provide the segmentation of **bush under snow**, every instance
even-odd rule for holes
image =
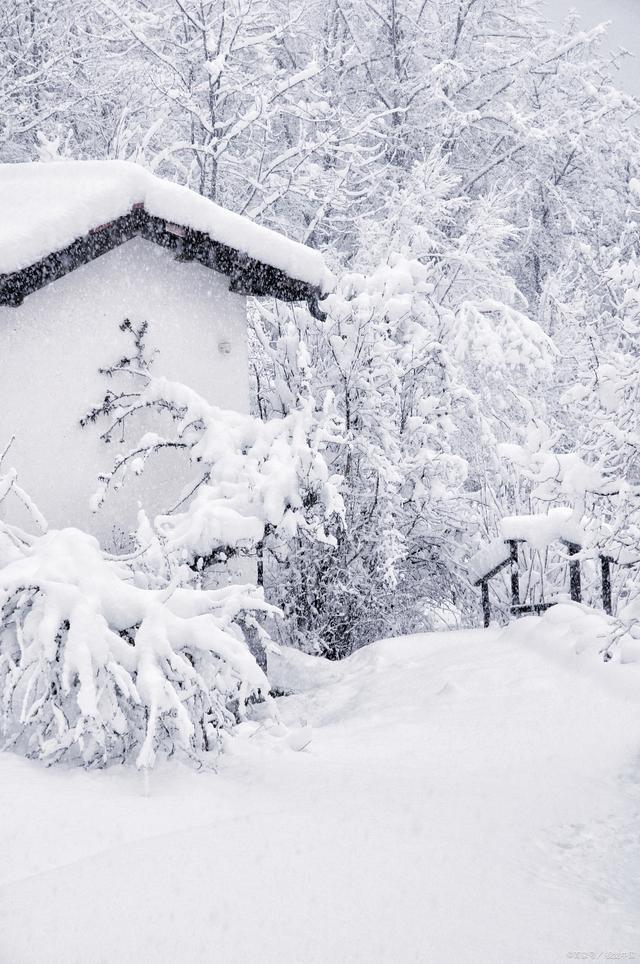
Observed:
[[[32,536],[0,521],[0,732],[5,746],[51,763],[62,758],[90,765],[134,759],[139,767],[152,767],[158,753],[170,755],[177,749],[194,758],[219,747],[221,732],[243,717],[251,697],[268,697],[268,683],[244,640],[242,624],[255,631],[253,612],[271,610],[256,588],[233,586],[215,590],[193,589],[171,583],[164,588],[148,588],[149,580],[127,562],[106,557],[95,538],[72,528]],[[0,478],[6,496],[13,490],[8,474]]]

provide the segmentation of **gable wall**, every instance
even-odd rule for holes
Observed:
[[[104,395],[109,383],[97,370],[131,351],[131,342],[117,328],[124,318],[150,322],[148,344],[159,350],[153,372],[186,383],[217,406],[248,412],[249,401],[246,326],[246,297],[228,292],[228,279],[195,263],[178,263],[170,252],[138,237],[27,297],[19,308],[0,307],[0,450],[11,435],[17,436],[4,467],[16,466],[21,486],[33,497],[52,526],[75,525],[97,534],[105,545],[111,545],[113,528],[127,530],[134,524],[139,498],[152,514],[167,508],[189,478],[176,453],[160,457],[133,486],[114,495],[96,516],[88,506],[98,473],[109,467],[116,451],[98,440],[100,425],[80,429],[78,421]],[[13,503],[3,511],[10,522],[24,522],[22,510]],[[219,347],[225,341],[231,348],[230,354],[222,354]]]

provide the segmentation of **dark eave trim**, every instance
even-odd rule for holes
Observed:
[[[0,274],[0,305],[19,306],[26,296],[138,236],[174,251],[179,260],[194,261],[229,277],[229,290],[242,294],[257,296],[271,296],[287,302],[306,301],[312,314],[319,319],[324,317],[318,305],[319,291],[312,285],[289,277],[285,272],[252,258],[237,250],[214,240],[208,235],[149,215],[142,206],[136,206],[131,212],[109,223],[96,228],[64,249],[51,254],[34,264],[11,274]]]

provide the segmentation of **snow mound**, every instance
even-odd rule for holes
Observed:
[[[21,270],[62,249],[89,232],[130,212],[135,205],[142,205],[149,215],[207,234],[213,239],[245,254],[325,293],[333,287],[334,279],[325,265],[321,254],[224,208],[186,188],[158,178],[140,166],[129,162],[112,160],[108,161],[72,161],[57,163],[25,163],[0,165],[0,275]]]
[[[621,635],[618,621],[602,612],[578,603],[558,603],[540,616],[532,615],[515,620],[502,629],[416,634],[382,640],[364,647],[342,661],[335,662],[285,647],[269,654],[269,679],[272,686],[286,693],[309,694],[316,691],[333,689],[337,692],[346,687],[357,693],[347,715],[363,719],[380,704],[390,707],[396,702],[401,715],[407,708],[407,695],[423,684],[426,692],[433,691],[433,682],[429,677],[434,663],[456,651],[462,642],[471,649],[472,659],[482,664],[482,648],[490,640],[499,640],[501,648],[511,647],[516,654],[527,650],[535,652],[555,670],[566,671],[573,675],[592,677],[597,685],[640,703],[640,654],[630,645],[627,636]],[[444,688],[437,687],[437,695],[461,690],[457,683],[449,681]]]
[[[291,647],[282,646],[268,654],[268,675],[272,688],[283,693],[296,692],[304,692],[335,681],[341,677],[341,664],[331,661],[319,656],[310,655]]]

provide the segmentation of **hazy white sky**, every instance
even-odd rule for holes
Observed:
[[[622,46],[637,54],[635,58],[628,58],[621,71],[620,78],[620,86],[640,96],[640,0],[546,0],[551,19],[562,19],[573,7],[581,15],[585,26],[592,26],[605,21],[611,21],[609,32],[610,44],[615,48]]]

